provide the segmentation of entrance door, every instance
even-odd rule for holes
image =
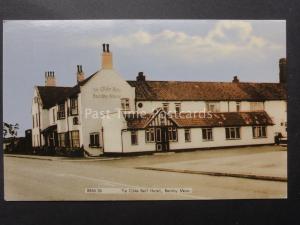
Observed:
[[[167,127],[159,127],[161,128],[156,128],[156,150],[159,151],[167,151],[169,150],[169,146],[168,131]]]

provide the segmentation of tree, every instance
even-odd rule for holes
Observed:
[[[17,135],[19,127],[19,124],[18,123],[14,124],[16,125],[10,124],[3,122],[3,136],[5,137],[9,134],[13,137],[15,138]]]

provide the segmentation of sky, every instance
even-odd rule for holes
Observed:
[[[278,60],[286,56],[286,24],[284,20],[6,20],[3,24],[3,121],[14,124],[19,122],[20,126],[19,136],[24,136],[24,131],[32,127],[31,114],[31,104],[35,85],[44,85],[44,75],[46,71],[55,71],[57,86],[72,86],[76,84],[76,65],[81,65],[87,77],[101,68],[102,43],[109,43],[113,58],[114,67],[124,79],[131,80],[135,79],[139,71],[143,71],[147,80],[179,80],[202,81],[221,81],[228,82],[232,81],[233,76],[237,75],[241,82],[279,82]]]

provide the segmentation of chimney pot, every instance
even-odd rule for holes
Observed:
[[[281,58],[279,61],[279,79],[280,83],[286,83],[287,81],[287,59],[285,58]]]
[[[235,83],[239,83],[239,81],[238,76],[234,76],[232,82]]]
[[[136,78],[137,81],[145,81],[146,79],[146,78],[143,72],[139,72],[137,77]]]

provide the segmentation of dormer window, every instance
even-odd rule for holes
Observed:
[[[130,109],[129,98],[122,98],[121,101],[121,109],[125,111],[129,111]]]

